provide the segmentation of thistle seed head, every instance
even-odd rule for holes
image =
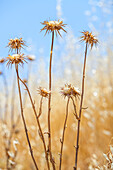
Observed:
[[[91,45],[91,50],[94,44],[97,45],[98,41],[98,39],[96,39],[94,35],[91,33],[93,32],[89,33],[89,31],[82,31],[84,32],[80,32],[84,35],[80,37],[81,39],[81,41],[85,41],[85,43],[89,43],[87,44]]]
[[[61,88],[61,92],[60,90],[61,94],[65,97],[64,98],[67,96],[68,97],[74,96],[75,97],[80,96],[80,90],[79,92],[78,88],[75,87],[70,84],[65,84],[65,86]]]
[[[28,60],[33,61],[35,60],[35,56],[33,55],[28,55],[26,56]]]
[[[7,65],[8,66],[14,64],[24,64],[25,61],[26,63],[26,57],[25,59],[24,54],[14,54],[11,56],[10,54],[6,59],[7,62],[8,60]]]
[[[47,21],[41,22],[42,25],[46,25],[41,29],[41,31],[46,30],[46,31],[45,35],[50,32],[51,32],[55,31],[57,36],[57,32],[61,37],[60,30],[62,30],[67,33],[65,29],[62,27],[65,27],[66,24],[63,24],[63,21],[57,20],[59,21]]]
[[[0,71],[0,75],[4,74],[2,73],[4,72]]]
[[[5,61],[5,59],[3,57],[1,60],[0,58],[0,63],[2,63],[2,65]]]
[[[45,89],[46,88],[40,87],[38,89],[38,93],[43,97],[48,97],[50,93],[50,92]]]
[[[24,48],[22,47],[27,45],[25,45],[25,41],[21,38],[16,38],[14,39],[10,39],[8,45],[6,45],[10,48],[11,52],[14,48],[15,52],[17,48],[20,52],[21,48]]]

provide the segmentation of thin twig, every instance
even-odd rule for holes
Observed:
[[[70,97],[68,97],[68,99],[66,109],[66,117],[65,118],[63,130],[62,139],[60,140],[61,144],[60,157],[60,159],[59,170],[61,170],[62,162],[63,148],[64,140],[66,127],[68,116],[68,109]]]
[[[33,161],[36,169],[39,170],[39,169],[34,157],[33,152],[30,141],[28,134],[28,132],[25,120],[23,112],[22,100],[21,93],[20,85],[19,80],[18,66],[19,65],[15,65],[15,66],[17,77],[18,88],[20,101],[21,114],[24,126],[24,128],[26,135],[29,147],[29,148],[31,155]]]
[[[47,153],[45,140],[42,130],[38,117],[35,107],[34,103],[31,96],[30,92],[27,86],[20,77],[18,77],[19,79],[26,88],[27,91],[31,102],[34,113],[36,118],[39,129],[39,131],[44,147],[45,155],[47,164],[48,170],[50,169],[48,157],[48,153]]]
[[[38,120],[40,116],[41,116],[42,110],[42,105],[43,97],[42,95],[40,102],[40,107],[39,109]]]
[[[73,103],[74,109],[74,113],[73,113],[77,120],[79,120],[79,116],[77,114],[76,106],[74,100],[72,96],[71,95],[71,99]]]
[[[30,74],[32,66],[32,63],[29,64],[31,65],[28,64],[27,79],[27,84],[29,88],[29,86]],[[23,104],[24,108],[26,105],[27,97],[27,93],[26,90],[24,96]]]
[[[50,155],[50,160],[52,164],[53,168],[53,170],[57,169],[55,167],[55,165],[54,158],[52,157],[51,146],[51,119],[50,121],[51,115],[50,117],[51,109],[51,93],[49,93],[48,104],[48,134],[49,132],[48,139],[48,151]],[[52,56],[53,50],[54,36],[54,30],[52,33],[52,40],[51,47],[50,58],[49,73],[49,91],[51,91],[52,82],[51,78],[52,80],[51,76],[52,62]]]
[[[88,43],[86,43],[85,54],[84,62],[83,71],[82,86],[82,91],[80,104],[79,117],[77,131],[77,135],[76,148],[75,163],[75,165],[74,170],[77,170],[77,165],[78,155],[79,145],[79,141],[80,127],[80,122],[82,109],[83,101],[84,91],[84,87],[85,73],[86,63],[86,59],[87,53]]]

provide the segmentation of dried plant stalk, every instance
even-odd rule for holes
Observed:
[[[74,109],[74,113],[73,113],[77,120],[79,120],[79,118],[77,114],[77,112],[76,105],[72,96],[71,95],[71,99],[73,104]]]
[[[22,100],[21,93],[20,85],[19,80],[18,66],[18,65],[15,64],[15,66],[17,77],[18,88],[19,94],[20,103],[21,113],[22,118],[24,126],[24,128],[26,135],[29,147],[29,148],[31,155],[33,161],[36,169],[38,170],[39,169],[33,154],[33,152],[30,141],[28,134],[28,132],[25,120],[23,112]]]
[[[44,148],[46,159],[48,170],[50,170],[49,162],[48,157],[48,153],[47,153],[45,140],[42,130],[39,120],[39,115],[41,114],[40,112],[38,116],[37,114],[34,103],[33,102],[30,92],[26,84],[22,81],[20,77],[19,78],[19,79],[26,88],[27,91],[31,102],[34,113],[36,118],[39,129],[40,134],[44,147]],[[42,100],[41,99],[41,103],[40,106],[42,104]]]
[[[87,51],[88,43],[86,43],[85,54],[84,62],[83,71],[82,84],[82,88],[81,99],[80,104],[79,117],[77,129],[77,135],[76,148],[75,163],[75,165],[74,170],[77,170],[77,161],[78,157],[79,143],[80,128],[80,123],[82,108],[83,103],[84,91],[84,85],[85,75],[86,61]]]
[[[38,120],[40,116],[41,116],[42,110],[42,105],[43,97],[42,95],[40,102],[40,107],[39,109]]]
[[[82,88],[81,99],[80,104],[79,117],[77,131],[77,135],[76,148],[75,163],[74,170],[77,170],[77,161],[78,157],[79,143],[80,128],[80,123],[81,115],[83,107],[82,108],[83,103],[84,91],[84,85],[85,75],[86,63],[87,51],[88,45],[90,45],[92,50],[94,44],[96,46],[98,42],[98,38],[97,40],[93,34],[92,36],[92,31],[90,34],[89,31],[83,31],[82,33],[83,35],[81,37],[81,41],[85,41],[86,47],[85,46],[85,51],[84,64],[83,69],[82,84]]]
[[[63,149],[64,141],[65,133],[66,127],[68,116],[68,109],[70,97],[68,97],[68,99],[66,109],[66,115],[63,129],[62,139],[60,140],[61,144],[60,157],[60,159],[59,170],[61,170],[62,162]]]
[[[50,120],[51,116],[50,118],[51,106],[51,93],[50,93],[49,92],[48,105],[48,151],[50,155],[50,160],[52,164],[54,170],[55,170],[55,164],[54,160],[52,156],[51,147],[51,118]],[[52,31],[52,42],[51,47],[50,58],[49,73],[49,91],[51,92],[51,86],[52,86],[51,83],[52,85],[51,80],[52,79],[51,76],[52,62],[53,45],[54,41],[54,31]]]
[[[65,32],[67,31],[62,27],[65,27],[66,24],[63,24],[63,21],[57,20],[59,21],[46,21],[42,22],[42,26],[43,24],[44,26],[41,30],[41,31],[46,30],[45,36],[46,34],[51,32],[52,34],[52,40],[51,47],[50,58],[49,73],[49,91],[51,92],[51,75],[52,61],[53,46],[54,40],[54,33],[55,31],[57,37],[57,33],[62,37],[60,33],[60,30],[63,30]],[[51,122],[50,118],[51,108],[51,94],[50,92],[48,102],[48,152],[50,156],[50,160],[52,164],[54,170],[56,169],[55,166],[55,162],[53,156],[52,158],[51,143]]]

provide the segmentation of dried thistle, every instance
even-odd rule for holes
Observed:
[[[41,29],[41,31],[46,30],[45,36],[46,35],[48,31],[48,33],[51,32],[55,31],[55,32],[57,36],[57,33],[62,37],[59,31],[60,30],[62,30],[67,33],[65,29],[62,27],[65,27],[66,24],[63,24],[63,21],[57,20],[59,21],[47,21],[41,22],[42,25],[46,25]]]
[[[54,37],[54,33],[55,31],[57,37],[57,32],[61,37],[60,30],[64,30],[62,31],[66,32],[63,27],[65,27],[66,24],[63,24],[63,21],[57,20],[59,21],[46,21],[42,22],[42,26],[43,24],[44,26],[41,30],[41,31],[46,30],[45,36],[48,33],[52,33],[52,41],[51,46],[50,57],[49,72],[49,91],[51,91],[52,83],[51,68],[52,70],[52,57],[53,51]],[[47,155],[50,155],[50,162],[52,163],[53,169],[57,169],[55,167],[55,162],[53,157],[52,154],[51,147],[52,149],[51,144],[51,123],[50,119],[51,113],[51,93],[49,93],[48,98],[48,134],[49,132],[48,139],[48,148],[49,154]]]
[[[69,86],[70,85],[65,84],[65,86],[61,88],[61,91],[60,91],[63,96],[66,97],[67,96],[68,98],[71,94],[71,90]]]
[[[3,57],[1,60],[0,58],[0,63],[4,63],[5,61],[5,59]]]
[[[40,87],[38,89],[38,93],[43,97],[49,97],[47,96],[51,93],[44,88]]]
[[[35,56],[33,55],[27,55],[26,58],[31,61],[34,61],[35,60]]]
[[[7,62],[8,60],[7,64],[8,66],[14,64],[24,64],[25,61],[26,63],[26,57],[25,59],[24,54],[14,54],[11,56],[10,54],[6,59]]]
[[[16,49],[21,50],[21,48],[24,48],[22,47],[27,45],[25,45],[25,41],[21,38],[17,38],[13,39],[10,39],[8,45],[9,48],[10,46],[10,50],[13,50],[13,48],[16,52]]]
[[[0,75],[4,74],[2,73],[4,72],[0,71]]]
[[[81,41],[85,41],[87,44],[91,45],[91,50],[94,44],[97,45],[98,41],[98,38],[97,40],[93,34],[92,36],[92,31],[90,34],[89,31],[82,31],[84,32],[80,32],[84,35],[80,37],[81,39]]]
[[[79,92],[78,88],[75,87],[70,84],[65,84],[65,86],[61,88],[61,91],[60,91],[63,96],[66,97],[66,96],[69,97],[74,96],[75,97],[80,96],[80,90]]]
[[[71,87],[70,87],[72,95],[76,97],[79,96],[80,96],[80,92],[78,88],[71,85]]]
[[[81,41],[85,41],[86,45],[85,50],[84,62],[83,67],[82,84],[81,98],[80,103],[79,115],[78,118],[79,116],[77,130],[76,144],[76,148],[75,159],[75,163],[74,170],[77,170],[78,161],[78,157],[79,143],[79,138],[80,134],[79,136],[80,131],[81,117],[83,107],[81,106],[83,105],[84,93],[85,79],[86,65],[87,53],[88,45],[91,45],[91,50],[94,44],[97,45],[98,41],[98,39],[94,38],[96,37],[92,35],[92,31],[90,34],[89,31],[83,31],[82,34],[83,32],[83,36],[81,36]]]

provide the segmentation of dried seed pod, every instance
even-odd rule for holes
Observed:
[[[80,32],[84,35],[80,37],[82,42],[83,41],[84,41],[90,45],[91,45],[91,50],[94,44],[97,45],[98,41],[98,39],[96,39],[94,35],[91,33],[93,32],[89,33],[89,31],[82,31],[84,32]]]
[[[41,22],[42,25],[46,25],[41,29],[41,31],[46,30],[46,31],[45,35],[50,32],[51,32],[55,31],[57,36],[57,32],[61,37],[60,30],[62,30],[67,33],[65,29],[62,27],[65,27],[66,24],[63,24],[63,21],[57,20],[59,21],[47,21]]]
[[[51,93],[44,88],[40,87],[38,89],[38,93],[43,97],[49,97],[47,96]]]

